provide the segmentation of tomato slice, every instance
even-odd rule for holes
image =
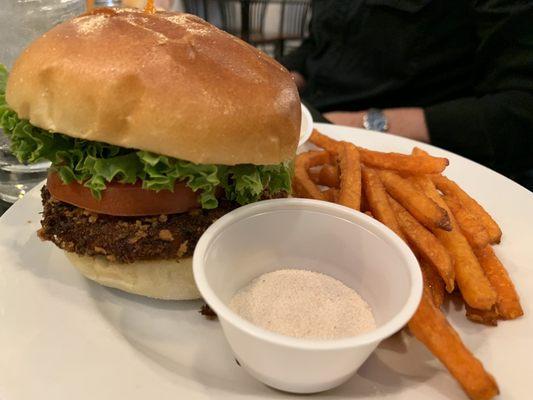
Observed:
[[[56,172],[49,172],[47,180],[47,187],[52,196],[56,199],[96,213],[118,216],[140,216],[181,213],[195,208],[199,208],[198,195],[189,188],[182,182],[176,182],[173,192],[169,190],[162,190],[158,192],[151,190],[143,189],[140,182],[133,184],[124,184],[116,182],[107,183],[107,187],[102,193],[101,201],[92,196],[90,189],[75,181],[65,185]]]

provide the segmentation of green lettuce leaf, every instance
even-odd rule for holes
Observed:
[[[0,65],[0,96],[4,96],[5,98],[5,92],[6,86],[7,84],[8,72],[5,66],[1,64]]]
[[[215,196],[216,189],[220,184],[217,165],[208,164],[195,164],[187,161],[179,160],[143,151],[137,151],[137,155],[144,165],[143,188],[155,190],[167,189],[172,190],[176,180],[181,181],[186,181],[188,187],[195,191],[200,191],[200,202],[203,208],[209,209],[218,207],[218,202]]]
[[[274,165],[256,165],[246,164],[231,166],[208,164],[199,164],[142,151],[97,142],[74,138],[58,133],[50,132],[32,125],[27,120],[19,119],[17,114],[9,108],[5,100],[5,90],[8,73],[4,66],[0,64],[0,125],[10,138],[12,152],[21,162],[32,163],[48,159],[65,184],[77,181],[90,189],[93,196],[99,199],[108,182],[134,183],[140,179],[143,188],[156,191],[173,189],[176,181],[183,181],[194,191],[199,193],[201,206],[206,209],[216,208],[219,204],[216,195],[218,186],[223,188],[227,199],[235,201],[242,205],[257,201],[266,193],[273,195],[282,192],[290,193],[291,188],[292,166],[290,162]]]

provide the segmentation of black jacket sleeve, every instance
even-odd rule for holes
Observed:
[[[311,35],[304,39],[299,47],[290,53],[281,60],[281,64],[285,66],[289,71],[296,71],[303,75],[307,79],[306,72],[305,63],[308,57],[314,52],[315,48],[315,44],[314,39]],[[311,29],[308,30],[312,33]]]
[[[480,44],[476,54],[476,68],[478,79],[475,96],[457,99],[425,108],[426,120],[432,143],[463,155],[488,166],[511,177],[522,171],[533,168],[533,6],[531,2],[503,1],[488,0],[475,2],[474,8]]]

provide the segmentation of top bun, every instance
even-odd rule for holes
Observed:
[[[301,112],[298,93],[290,74],[278,63],[253,47],[195,16],[180,13],[164,12],[149,14],[133,9],[97,9],[91,13],[82,15],[58,25],[31,44],[15,63],[8,80],[6,98],[8,105],[22,118],[41,128],[75,137],[153,152],[197,163],[234,165],[242,163],[263,164],[276,164],[294,157],[299,137]]]

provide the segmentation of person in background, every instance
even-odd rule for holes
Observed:
[[[320,111],[332,123],[388,132],[439,146],[481,163],[506,175],[533,189],[533,0],[314,0],[309,35],[295,51],[281,61],[292,73],[303,99]]]

